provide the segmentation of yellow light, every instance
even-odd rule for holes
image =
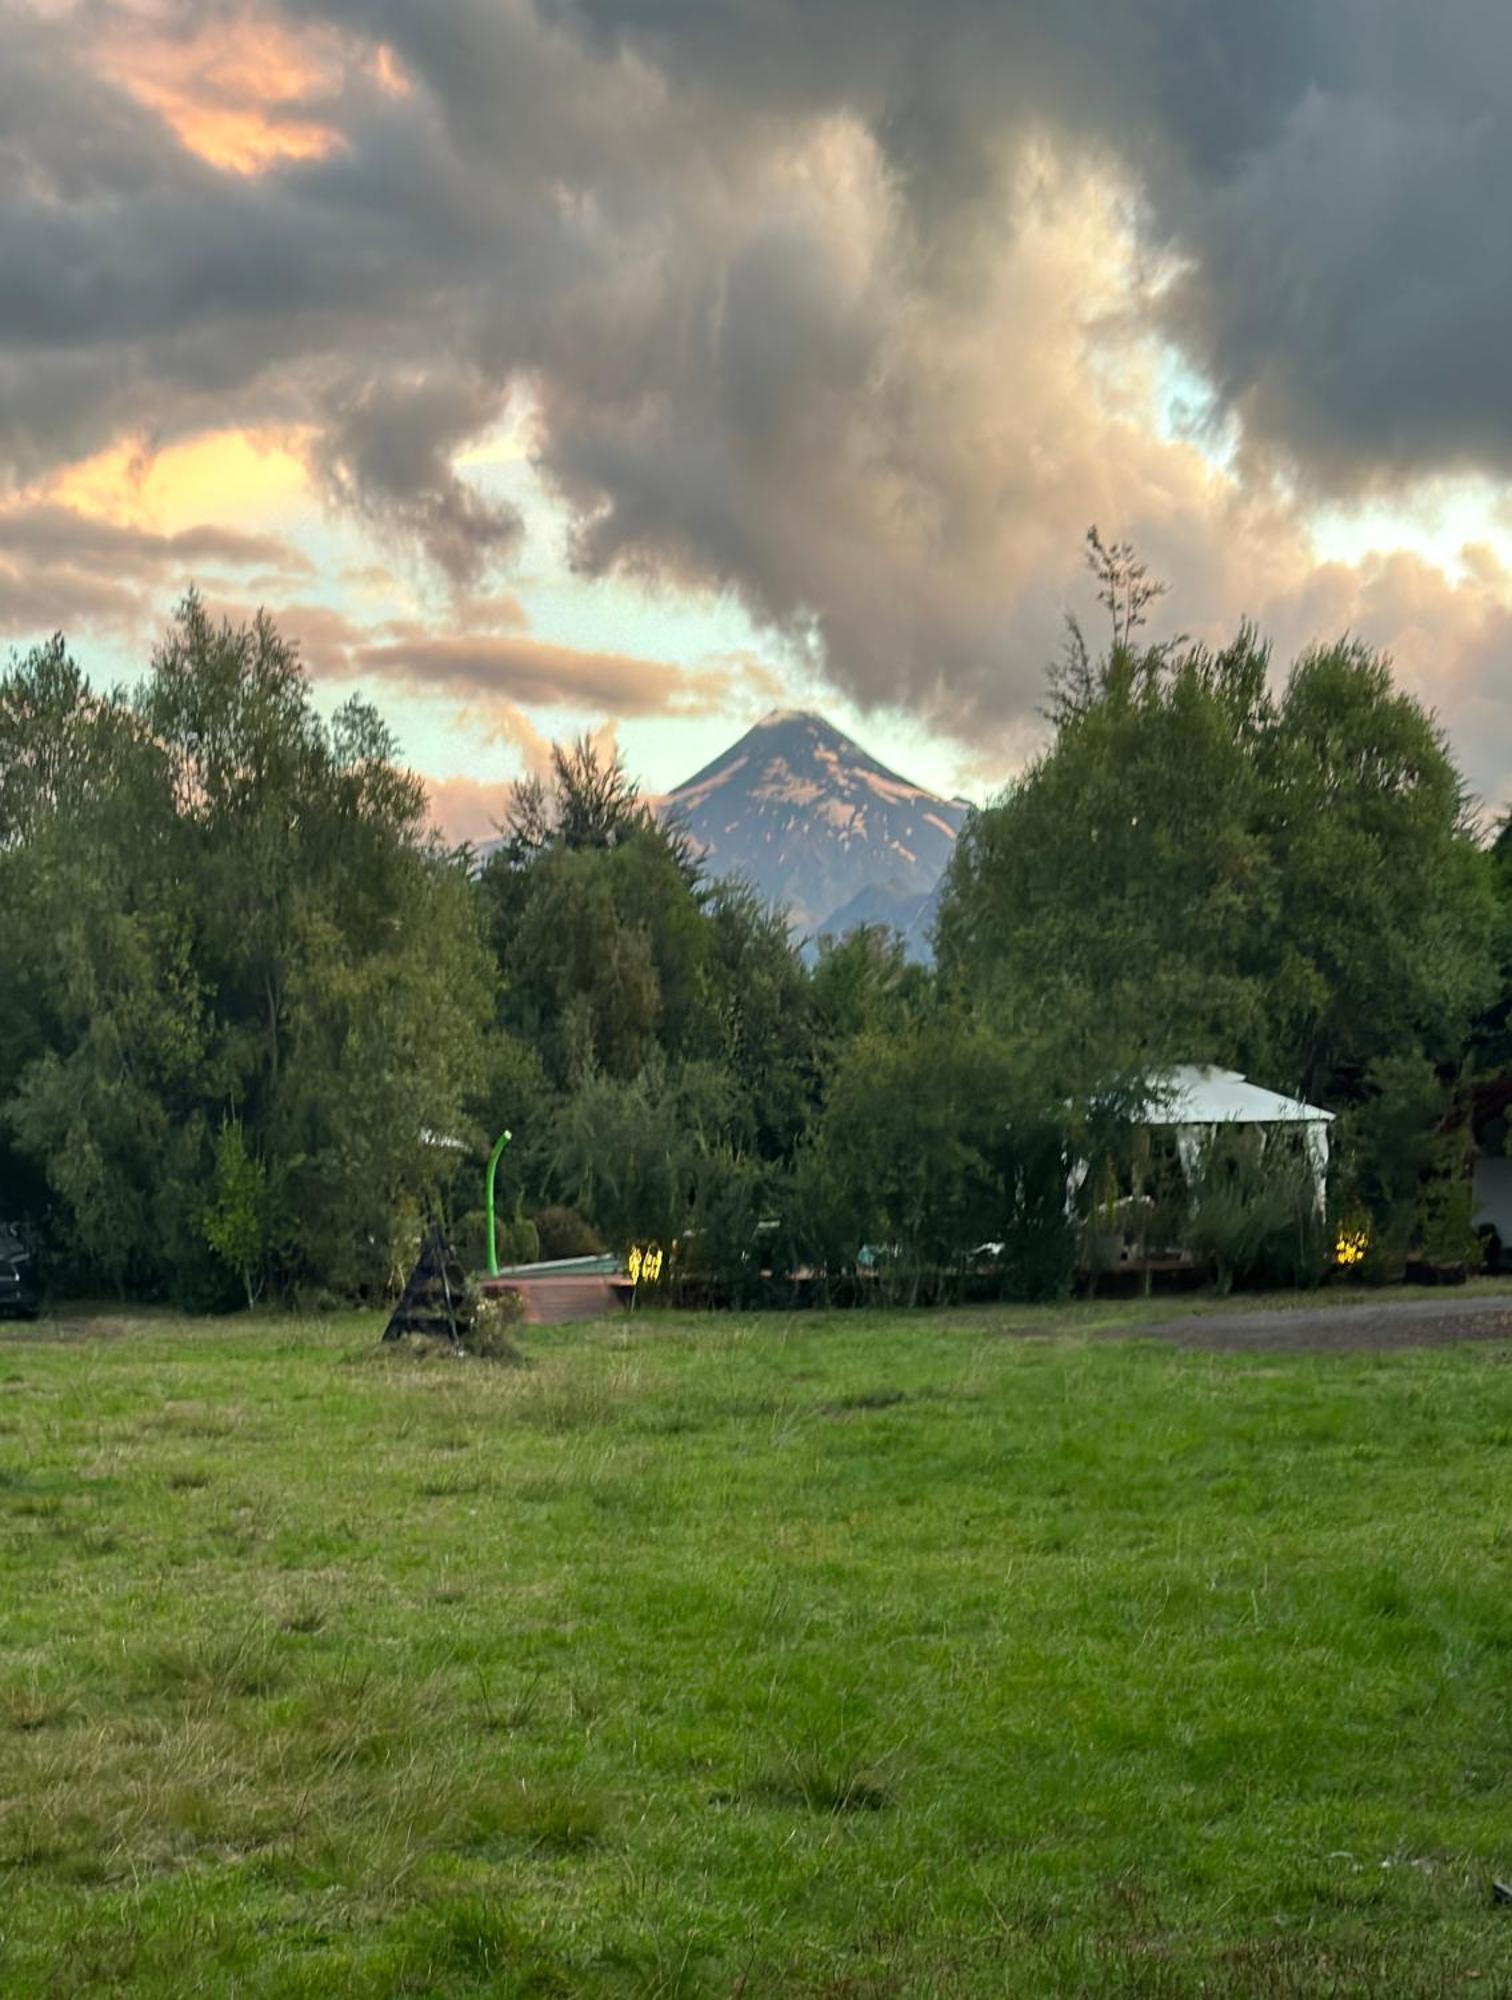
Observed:
[[[1369,1243],[1368,1229],[1360,1228],[1351,1230],[1341,1228],[1336,1239],[1335,1250],[1335,1264],[1342,1268],[1354,1268],[1363,1262]]]
[[[652,1285],[659,1280],[663,1267],[663,1252],[659,1247],[649,1246],[644,1249],[632,1245],[626,1256],[626,1273],[633,1287],[643,1281]]]

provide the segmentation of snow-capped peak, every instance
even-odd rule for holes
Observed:
[[[787,909],[796,927],[813,935],[825,929],[829,918],[855,908],[918,932],[920,911],[939,881],[965,811],[961,803],[941,799],[886,768],[821,715],[808,710],[780,709],[769,712],[725,752],[666,796],[659,809],[675,813],[701,851],[711,876],[743,875],[769,900]]]

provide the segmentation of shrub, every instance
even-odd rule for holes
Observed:
[[[536,1226],[517,1206],[513,1215],[495,1214],[495,1246],[500,1267],[534,1262],[541,1254]],[[452,1241],[467,1268],[480,1270],[487,1268],[487,1212],[479,1206],[466,1212],[456,1226]]]
[[[538,1257],[549,1260],[601,1254],[605,1247],[603,1240],[580,1213],[568,1206],[548,1206],[537,1213],[534,1219]]]
[[[513,1331],[524,1319],[524,1302],[517,1292],[508,1291],[481,1297],[477,1300],[463,1346],[468,1356],[516,1365],[524,1364],[525,1355],[513,1336]]]
[[[1472,1224],[1476,1204],[1469,1158],[1473,1143],[1468,1132],[1455,1127],[1443,1135],[1435,1150],[1435,1159],[1419,1198],[1417,1236],[1424,1258],[1434,1265],[1449,1266],[1464,1264],[1471,1271],[1479,1269],[1483,1250]]]
[[[772,1280],[784,1277],[790,1259],[787,1235],[782,1226],[764,1227],[785,1205],[777,1174],[763,1165],[724,1146],[708,1153],[697,1162],[689,1234],[681,1241],[675,1271],[679,1291],[692,1284],[696,1296],[711,1284],[720,1303],[747,1305],[763,1299]]]
[[[501,1266],[534,1263],[540,1256],[539,1236],[536,1224],[521,1214],[496,1224],[496,1243],[498,1260]]]
[[[980,1024],[944,1013],[891,1032],[872,1030],[857,1037],[836,1065],[826,1105],[800,1172],[802,1241],[797,1246],[805,1261],[839,1278],[854,1268],[865,1245],[873,1253],[879,1299],[916,1305],[955,1294],[976,1245],[999,1238],[1005,1225],[1003,1138],[1014,1106],[1011,1052]]]
[[[1079,1231],[1073,1214],[1069,1214],[1066,1193],[1070,1144],[1064,1120],[1045,1113],[1022,1113],[1008,1130],[1004,1177],[1006,1197],[1000,1268],[1005,1292],[1014,1299],[1044,1301],[1067,1296],[1072,1288],[1078,1259]]]
[[[1339,1180],[1351,1210],[1360,1209],[1369,1219],[1369,1241],[1358,1275],[1367,1282],[1380,1283],[1400,1279],[1407,1258],[1423,1235],[1421,1201],[1442,1149],[1441,1130],[1448,1108],[1448,1092],[1432,1064],[1419,1055],[1406,1054],[1377,1061],[1367,1073],[1363,1098],[1338,1119],[1333,1135]]]
[[[248,1309],[254,1308],[263,1286],[272,1237],[271,1207],[263,1162],[248,1151],[240,1121],[225,1120],[217,1140],[211,1198],[205,1209],[203,1225],[206,1243],[241,1283]]]
[[[1195,1203],[1183,1234],[1189,1250],[1211,1265],[1216,1288],[1225,1293],[1234,1286],[1310,1286],[1319,1283],[1328,1259],[1324,1218],[1318,1213],[1315,1184],[1309,1162],[1277,1133],[1264,1141],[1255,1130],[1223,1132],[1208,1146],[1195,1192]]]

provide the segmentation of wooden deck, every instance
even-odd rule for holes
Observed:
[[[597,1275],[561,1275],[484,1277],[478,1281],[484,1295],[495,1295],[507,1291],[518,1293],[524,1302],[524,1322],[539,1325],[561,1324],[605,1317],[629,1305],[633,1289],[626,1278]]]

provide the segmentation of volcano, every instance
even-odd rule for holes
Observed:
[[[685,827],[712,877],[745,877],[766,900],[786,910],[794,930],[811,943],[866,923],[885,923],[900,932],[912,956],[926,958],[935,896],[968,807],[964,801],[944,799],[892,772],[816,712],[784,710],[767,714],[720,756],[666,796],[657,809]]]

